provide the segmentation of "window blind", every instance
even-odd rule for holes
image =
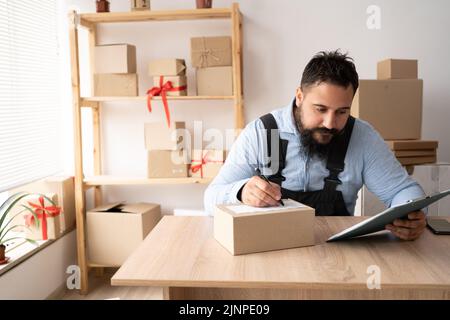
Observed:
[[[62,167],[61,146],[61,119],[60,90],[58,78],[59,64],[57,30],[58,23],[57,16],[57,0],[0,0],[0,192],[50,175],[60,171]]]

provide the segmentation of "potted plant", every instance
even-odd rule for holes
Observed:
[[[23,212],[28,211],[32,214],[37,224],[39,224],[39,219],[35,212],[27,206],[20,204],[23,209],[11,216],[9,214],[13,208],[14,208],[19,204],[21,199],[30,195],[30,193],[20,192],[9,197],[0,207],[0,264],[4,264],[8,262],[9,258],[5,256],[6,244],[11,241],[17,239],[23,239],[33,244],[37,245],[37,242],[31,239],[27,239],[26,237],[22,236],[15,235],[11,235],[12,230],[19,228],[28,226],[17,224],[13,225],[11,224],[14,218],[22,214]]]

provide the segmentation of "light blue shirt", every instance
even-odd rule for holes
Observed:
[[[345,170],[339,174],[339,178],[343,183],[336,188],[342,193],[348,212],[353,215],[358,191],[364,185],[389,207],[401,204],[407,201],[424,195],[423,189],[406,172],[377,131],[368,122],[356,119],[345,159]],[[215,205],[240,203],[237,197],[239,190],[254,174],[255,164],[261,167],[264,162],[264,157],[266,146],[266,133],[261,119],[256,119],[248,124],[234,143],[224,164],[219,173],[205,191],[204,198],[205,209],[209,214],[213,214]],[[326,168],[326,160],[309,156],[300,141],[300,134],[296,126],[293,114],[293,104],[272,112],[277,122],[281,139],[289,140],[286,158],[286,165],[281,174],[287,179],[282,183],[282,187],[291,190],[311,191],[322,190],[324,186],[324,178],[328,176],[329,172]]]

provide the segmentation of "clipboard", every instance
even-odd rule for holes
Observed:
[[[354,225],[330,237],[326,242],[329,242],[351,238],[360,236],[384,230],[386,225],[391,223],[396,219],[405,218],[409,212],[420,210],[441,199],[450,194],[450,189],[432,195],[410,200],[404,204],[386,209],[386,210],[372,217]]]

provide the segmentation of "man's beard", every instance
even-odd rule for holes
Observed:
[[[300,133],[300,139],[301,143],[306,151],[308,152],[311,157],[316,156],[320,159],[327,159],[328,153],[335,138],[340,132],[336,129],[320,128],[318,127],[310,129],[304,129],[301,118],[301,104],[294,112],[294,118],[296,122],[297,127]],[[317,141],[314,137],[314,135],[322,133],[330,134],[331,137],[328,143],[321,143]]]

